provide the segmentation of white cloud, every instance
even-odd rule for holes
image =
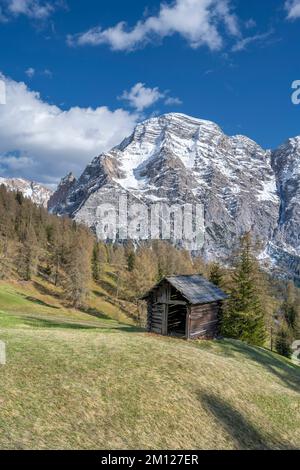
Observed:
[[[38,75],[46,77],[50,79],[54,76],[53,75],[52,71],[48,69],[38,70],[32,67],[29,67],[26,71],[25,69],[25,73],[29,79],[33,78],[36,75]]]
[[[43,75],[49,78],[52,78],[53,76],[53,75],[52,71],[48,69],[44,69],[42,73]]]
[[[123,20],[116,25],[105,29],[97,27],[76,35],[69,35],[67,39],[69,45],[91,45],[95,46],[103,44],[109,45],[111,49],[116,51],[133,50],[150,42],[157,38],[163,39],[163,38],[177,34],[181,35],[188,43],[191,47],[196,48],[202,46],[206,46],[213,50],[217,50],[221,48],[223,44],[223,37],[221,31],[225,29],[230,36],[239,36],[238,22],[236,16],[232,13],[229,0],[176,0],[170,4],[161,3],[159,13],[155,16],[150,16],[144,20],[139,20],[131,30]]]
[[[128,102],[130,106],[134,108],[138,111],[142,111],[156,103],[159,100],[164,97],[164,94],[159,91],[158,87],[152,88],[145,87],[144,83],[139,82],[132,87],[130,91],[124,91],[120,98],[121,99]]]
[[[262,34],[257,34],[252,36],[240,39],[233,47],[232,50],[234,52],[238,52],[246,49],[250,44],[254,43],[263,42],[268,38],[270,37],[273,32],[274,31],[270,31]]]
[[[288,14],[288,19],[294,20],[295,19],[300,18],[300,0],[287,0],[285,3],[285,8]]]
[[[17,17],[23,15],[36,20],[42,20],[46,19],[55,11],[57,7],[63,6],[62,0],[53,1],[41,0],[0,0],[0,5],[1,3],[3,11],[4,9],[5,18],[12,17]],[[1,12],[1,5],[0,7],[0,14]]]
[[[35,74],[35,69],[31,67],[29,67],[25,72],[25,73],[28,77],[29,78],[33,78],[33,77]]]
[[[134,108],[139,112],[143,111],[143,110],[152,106],[160,100],[164,99],[164,104],[168,106],[175,105],[179,105],[183,103],[179,98],[175,97],[168,96],[169,91],[160,91],[158,87],[150,88],[151,87],[146,87],[144,83],[138,82],[128,91],[124,91],[122,95],[118,98],[124,101],[127,101],[130,106]]]
[[[26,16],[38,19],[46,18],[53,12],[53,7],[50,3],[46,2],[42,2],[39,0],[10,0],[8,8],[9,8],[10,12],[16,15],[26,15]]]
[[[104,106],[96,108],[86,108],[74,107],[65,111],[42,100],[39,94],[28,89],[27,85],[0,76],[6,83],[6,105],[0,105],[0,172],[2,176],[21,176],[34,179],[48,183],[53,183],[70,170],[78,174],[90,160],[94,156],[109,149],[131,133],[139,117],[135,112],[131,113],[122,109],[113,111]]]
[[[182,104],[182,102],[179,98],[175,97],[167,97],[164,103],[166,104],[164,105],[171,106],[177,106]]]
[[[0,168],[4,168],[10,171],[11,172],[16,172],[23,171],[25,167],[26,168],[30,168],[30,167],[34,166],[34,161],[30,158],[27,156],[23,156],[22,154],[18,154],[18,157],[14,154],[7,154],[3,157],[0,153]]]

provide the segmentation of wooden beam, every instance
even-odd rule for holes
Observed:
[[[164,304],[164,310],[162,316],[162,333],[163,335],[167,335],[168,331],[167,330],[168,326],[167,328],[167,304]]]
[[[190,338],[190,324],[191,310],[190,306],[187,306],[186,318],[185,335],[186,339],[189,340]]]

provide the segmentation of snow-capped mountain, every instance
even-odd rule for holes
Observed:
[[[51,195],[52,195],[52,191],[46,187],[38,183],[23,179],[19,178],[0,178],[0,184],[4,185],[11,191],[18,191],[22,193],[26,197],[32,200],[36,204],[47,208],[48,201]]]
[[[73,178],[58,204],[49,204],[50,211],[61,214],[67,214],[97,230],[97,207],[104,202],[116,204],[120,192],[126,191],[133,199],[137,199],[148,205],[154,201],[166,201],[170,204],[189,203],[202,203],[204,207],[205,227],[205,241],[203,253],[208,259],[226,259],[240,235],[249,229],[262,243],[262,256],[296,275],[300,264],[300,185],[299,181],[300,165],[300,138],[292,139],[275,152],[267,151],[245,136],[226,136],[215,123],[190,117],[182,114],[173,113],[149,119],[137,125],[132,135],[110,151],[95,158],[76,182]],[[66,185],[66,180],[62,180],[59,191]]]

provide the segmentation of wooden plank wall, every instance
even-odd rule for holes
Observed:
[[[220,302],[216,302],[212,303],[202,305],[191,306],[191,311],[189,325],[189,336],[191,339],[194,338],[201,337],[209,339],[214,338],[218,333],[218,325],[221,305]]]
[[[154,290],[148,300],[148,331],[150,331],[164,335],[167,335],[168,325],[168,310],[169,288],[169,284],[165,282],[160,286]]]
[[[153,303],[151,297],[150,297],[148,301],[148,331],[151,331],[156,333],[163,334],[163,327],[165,311],[165,307],[163,304]]]

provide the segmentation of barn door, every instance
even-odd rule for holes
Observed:
[[[170,304],[168,310],[167,330],[167,334],[176,336],[180,336],[184,337],[187,336],[187,326],[188,312],[187,305],[183,304]]]

